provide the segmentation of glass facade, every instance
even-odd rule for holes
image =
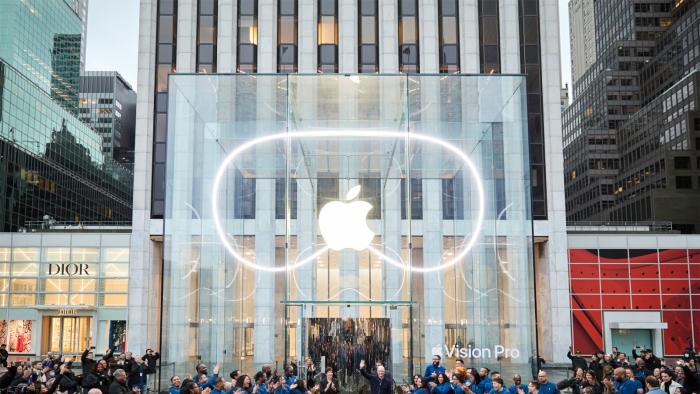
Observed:
[[[499,7],[498,0],[478,0],[479,23],[480,57],[480,73],[500,73],[501,68],[500,55],[500,30]]]
[[[258,8],[258,4],[257,0],[241,0],[238,4],[238,36],[237,71],[243,73],[253,73],[257,72],[257,55],[258,33],[258,22],[257,18]]]
[[[358,27],[359,31],[358,38],[359,43],[358,52],[358,72],[363,73],[371,73],[379,71],[379,40],[378,33],[379,29],[378,24],[378,4],[377,0],[361,0],[358,4]]]
[[[405,73],[411,72],[416,73],[420,71],[419,50],[419,17],[418,0],[399,0],[398,14],[399,14],[399,70]]]
[[[318,73],[338,73],[338,0],[320,0],[318,6],[318,24],[317,28],[318,42]]]
[[[40,225],[47,221],[78,223],[101,222],[125,222],[131,219],[131,190],[133,175],[120,165],[103,155],[101,137],[54,101],[51,96],[32,81],[4,62],[0,62],[0,146],[3,158],[0,170],[0,194],[3,204],[0,208],[0,221],[3,231],[16,231]]]
[[[481,365],[529,374],[535,345],[533,276],[525,78],[519,75],[480,76],[400,75],[176,75],[170,76],[169,131],[168,168],[164,232],[163,361],[183,371],[200,357],[204,363],[221,361],[226,369],[253,370],[264,363],[283,365],[284,360],[326,356],[326,365],[335,367],[348,391],[360,380],[354,372],[354,357],[340,357],[339,344],[324,340],[323,332],[344,332],[360,355],[368,355],[360,339],[372,335],[383,348],[370,356],[384,360],[396,381],[405,381],[411,373],[422,371],[433,353],[442,353],[451,367],[457,357],[449,349],[478,350]],[[369,211],[339,219],[345,210],[370,206]]]
[[[521,0],[519,4],[521,72],[527,75],[527,100],[530,158],[532,197],[532,209],[535,219],[547,219],[546,179],[544,116],[544,108],[542,96],[542,75],[540,41],[540,19],[539,14],[540,0]]]
[[[74,9],[72,3],[67,1],[52,1],[29,0],[25,1],[0,1],[0,58],[6,63],[20,70],[40,88],[71,113],[77,114],[78,108],[79,81],[82,61],[81,53],[83,22]]]
[[[163,218],[165,191],[165,151],[167,132],[168,75],[176,70],[177,24],[177,0],[158,0],[157,10],[158,16],[156,27],[157,31],[156,62],[155,61],[156,72],[154,106],[153,142],[152,171],[151,216],[155,218]]]
[[[217,34],[218,12],[218,0],[198,0],[197,45],[197,72],[204,73],[211,73],[216,72],[217,54]]]
[[[439,26],[439,42],[440,46],[439,53],[440,58],[439,61],[441,73],[459,73],[460,69],[459,42],[459,8],[457,0],[441,0],[438,2]]]
[[[297,71],[298,63],[298,9],[297,0],[278,0],[278,27],[277,25],[278,49],[277,58],[278,66],[277,71],[283,73],[291,73]]]

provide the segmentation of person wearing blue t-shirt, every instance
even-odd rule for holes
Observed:
[[[456,394],[449,380],[443,371],[437,375],[437,376],[434,382],[431,382],[432,389],[431,390],[431,394]]]
[[[479,390],[482,393],[487,394],[491,391],[492,387],[492,383],[489,374],[490,370],[488,368],[482,367],[479,371],[480,380],[478,384]]]
[[[555,384],[548,381],[548,376],[546,372],[541,369],[538,373],[538,381],[540,385],[539,390],[539,394],[560,394],[559,390]]]
[[[497,377],[492,377],[492,388],[489,394],[508,394],[508,392],[505,388],[504,386],[504,382],[500,376],[495,376]]]
[[[432,365],[427,366],[423,377],[426,382],[436,382],[437,376],[441,373],[445,373],[446,369],[440,365],[441,359],[441,355],[434,355],[432,359]]]
[[[614,370],[613,374],[615,379],[614,386],[618,394],[637,394],[638,384],[640,382],[636,382],[627,378],[625,369],[620,367]]]
[[[517,374],[516,373],[513,377],[513,382],[515,383],[511,385],[508,389],[509,393],[512,394],[518,394],[518,388],[521,388],[524,393],[528,393],[528,389],[527,385],[523,384],[521,375]]]

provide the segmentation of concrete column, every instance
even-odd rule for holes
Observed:
[[[237,20],[237,2],[234,0],[219,0],[218,4],[217,47],[217,72],[222,73],[230,73],[235,72],[236,66]]]
[[[502,73],[520,73],[521,64],[520,57],[520,37],[519,28],[520,24],[518,6],[519,0],[499,0],[499,23],[500,27],[499,38],[500,36],[501,63]]]
[[[478,0],[460,0],[459,5],[460,49],[460,67],[462,73],[480,73],[479,34],[478,5]]]
[[[298,29],[299,27],[298,66],[299,73],[317,73],[317,2],[313,0],[299,0],[298,4],[299,10]]]
[[[551,281],[550,296],[552,300],[562,300],[569,295],[569,286],[564,181],[561,175],[563,171],[563,156],[560,99],[560,62],[558,1],[553,0],[540,0],[540,11],[541,63],[543,98],[547,187],[548,220],[541,223],[548,229],[549,240],[546,244],[550,274],[550,278],[556,277],[556,281]],[[552,356],[544,358],[559,362],[566,362],[566,353],[571,342],[570,313],[570,306],[568,302],[553,302],[550,312],[552,319]],[[536,223],[535,230],[536,235],[540,235],[541,226]]]
[[[420,72],[425,73],[435,73],[439,72],[439,45],[438,36],[439,32],[438,17],[438,5],[436,0],[424,0],[419,2],[419,19],[420,25],[419,29],[420,39]]]
[[[276,54],[277,32],[277,0],[259,0],[258,7],[258,51],[257,68],[259,73],[273,73],[277,71],[277,58]]]
[[[179,0],[177,9],[178,11],[177,20],[177,53],[176,62],[177,72],[188,73],[196,72],[196,50],[197,28],[197,0]]]
[[[154,259],[154,252],[160,245],[150,240],[150,210],[151,196],[153,125],[156,37],[157,0],[145,0],[140,3],[139,24],[139,40],[136,123],[132,226],[131,239],[129,275],[133,278],[154,278],[155,272],[159,271],[160,263]],[[138,333],[128,336],[129,347],[136,349],[155,348],[158,343],[159,322],[154,319],[147,319],[150,307],[159,305],[151,286],[144,281],[131,280],[129,286],[128,333]]]

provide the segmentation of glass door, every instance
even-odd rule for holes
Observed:
[[[45,334],[45,343],[47,343],[47,352],[52,352],[66,354],[80,354],[87,346],[91,338],[92,326],[92,317],[87,316],[53,317],[44,317],[44,327],[49,327]]]

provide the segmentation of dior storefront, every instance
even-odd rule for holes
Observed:
[[[424,368],[431,354],[441,353],[450,367],[459,356],[470,364],[529,373],[535,348],[532,231],[530,211],[525,78],[520,75],[205,75],[171,74],[169,82],[166,206],[164,225],[163,319],[161,325],[163,362],[177,371],[189,371],[196,360],[224,363],[225,370],[236,368],[250,373],[268,362],[279,367],[287,360],[312,357],[315,362],[338,369],[344,387],[353,387],[358,360],[383,361],[398,381]]]

